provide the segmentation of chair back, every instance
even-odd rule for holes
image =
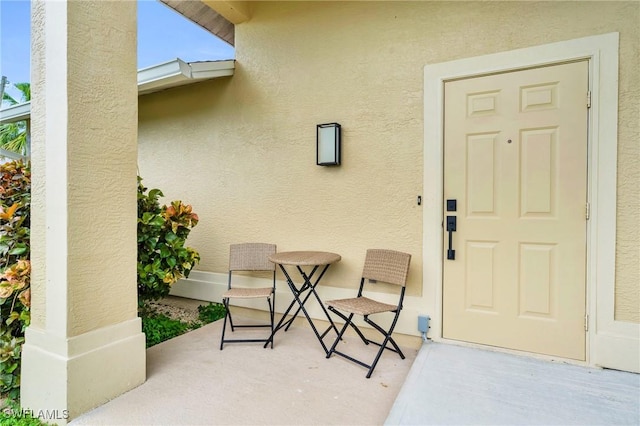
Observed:
[[[229,267],[229,271],[275,271],[275,264],[269,260],[269,256],[276,253],[276,245],[264,243],[240,243],[240,244],[230,244]]]
[[[378,249],[369,249],[366,253],[362,277],[366,279],[384,282],[405,287],[408,274],[411,256],[410,254],[392,250]]]

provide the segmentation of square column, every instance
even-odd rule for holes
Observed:
[[[146,371],[145,339],[137,312],[136,257],[137,180],[137,30],[136,1],[32,1],[32,201],[31,256],[32,322],[27,330],[22,359],[21,405],[47,422],[62,424],[144,382]]]

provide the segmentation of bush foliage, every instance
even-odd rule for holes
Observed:
[[[223,304],[219,303],[211,303],[206,305],[202,305],[198,306],[198,311],[199,313],[198,318],[203,324],[207,324],[218,320],[224,318],[226,313],[226,309]]]
[[[6,407],[2,408],[0,411],[0,426],[47,426],[50,424],[45,422],[37,416],[38,413],[28,410],[21,410],[16,401],[9,401]],[[1,400],[0,405],[1,407]]]
[[[190,324],[182,322],[178,320],[169,318],[168,316],[156,313],[142,316],[142,330],[146,337],[146,346],[147,348],[185,333],[193,328]]]
[[[147,188],[142,185],[142,179],[138,176],[138,226],[137,231],[138,251],[137,276],[139,305],[143,305],[146,301],[159,299],[168,296],[172,284],[184,277],[188,277],[191,270],[200,259],[198,252],[192,248],[184,246],[191,229],[198,224],[198,216],[192,212],[192,206],[184,204],[180,201],[174,201],[168,206],[160,206],[158,199],[164,194],[158,189],[152,189],[147,192]]]
[[[21,351],[25,330],[30,322],[30,307],[31,303],[30,282],[31,269],[30,258],[30,225],[31,175],[29,163],[15,161],[0,165],[0,330],[0,393],[8,394],[10,398],[17,398],[19,392]]]

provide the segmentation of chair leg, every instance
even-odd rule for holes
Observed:
[[[375,342],[371,342],[379,346],[383,346],[387,349],[394,352],[398,353],[402,360],[406,358],[403,353],[395,341],[392,337],[392,333],[395,327],[397,316],[394,320],[391,327],[388,331],[384,329],[374,322],[367,317],[365,317],[364,320],[384,336],[389,338],[388,342],[391,343],[394,349],[386,347],[386,343],[383,345]]]
[[[345,322],[336,339],[327,354],[326,358],[330,358],[334,353],[354,362],[368,369],[366,378],[370,378],[385,349],[398,353],[402,360],[406,358],[392,337],[393,329],[394,331],[399,315],[399,311],[397,311],[389,329],[385,330],[366,316],[364,316],[364,320],[376,330],[384,336],[383,342],[381,343],[365,338],[356,325],[352,321],[354,315],[352,312],[348,317],[343,314],[330,306],[329,309],[343,319]],[[346,330],[350,325],[358,334],[365,344],[372,343],[380,347],[372,363],[369,365],[335,349],[342,338]],[[388,346],[389,342],[393,347]]]
[[[373,362],[370,367],[366,376],[366,378],[370,378],[382,354],[386,346],[389,336],[387,336],[384,341],[382,345],[380,347]]]
[[[365,321],[371,325],[385,336],[385,338],[380,347],[373,362],[370,367],[366,377],[369,378],[373,372],[384,350],[386,349],[393,350],[386,345],[391,341],[392,344],[401,358],[401,359],[405,359],[405,356],[392,338],[392,334],[398,320],[400,312],[401,311],[397,310],[391,325],[388,330],[384,330],[378,325],[367,317],[365,317]]]
[[[368,345],[370,342],[363,334],[359,329],[352,321],[348,320],[346,316],[331,306],[330,305],[329,310],[333,312],[340,317],[347,323],[351,326],[361,339],[362,340],[364,344]],[[352,318],[354,314],[350,314],[352,315],[348,318]],[[329,329],[327,331],[331,329],[329,327]]]
[[[226,298],[222,300],[222,301],[225,308],[225,314],[222,333],[220,345],[220,350],[223,350],[225,331],[226,331],[227,319],[229,316],[229,302],[227,298]]]
[[[370,367],[366,377],[370,378],[381,356],[385,349],[391,349],[386,346],[390,341],[397,350],[397,352],[402,359],[406,359],[404,355],[400,350],[392,338],[390,333],[385,338],[379,349],[373,362]]]
[[[389,342],[394,346],[396,353],[402,358],[400,359],[405,359],[405,356],[393,338],[390,335],[389,340]]]
[[[334,310],[330,308],[330,309],[341,317],[345,320],[345,324],[344,325],[338,334],[338,335],[329,351],[327,353],[326,357],[327,359],[331,357],[331,356],[335,351],[336,347],[341,339],[346,330],[350,324],[354,314],[350,314],[348,318],[340,313]]]
[[[354,329],[364,343],[365,345],[369,345],[370,341],[370,340],[366,338],[357,326],[352,322],[350,322],[350,326]]]
[[[274,317],[275,303],[275,299],[272,307],[271,299],[267,297],[267,302],[269,307],[270,319],[270,326],[271,336],[273,336],[274,326]],[[272,337],[271,342],[271,349],[273,349],[273,341],[274,339]]]
[[[227,299],[226,310],[226,315],[228,315],[230,327],[231,327],[231,332],[235,332],[236,331],[235,328],[236,327],[234,324],[232,314],[229,308],[229,299]]]
[[[269,339],[266,338],[262,339],[235,339],[225,340],[227,321],[231,328],[231,333],[235,332],[235,328],[254,328],[259,327],[268,328],[270,331],[270,338],[273,334],[275,321],[275,302],[274,304],[269,296],[267,302],[269,310],[270,322],[269,324],[263,323],[255,325],[249,324],[234,324],[232,314],[230,310],[230,298],[223,298],[222,302],[225,308],[225,314],[220,345],[220,350],[223,350],[224,343],[243,342],[265,342],[265,349],[269,343]],[[271,348],[273,348],[273,340],[271,339]]]

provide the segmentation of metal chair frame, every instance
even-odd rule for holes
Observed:
[[[260,243],[244,243],[242,244],[232,244],[230,248],[230,262],[228,276],[228,290],[223,296],[222,301],[226,311],[224,321],[220,345],[220,350],[222,350],[225,343],[265,343],[265,349],[270,341],[273,349],[273,341],[272,337],[274,329],[276,282],[276,272],[275,265],[268,260],[268,256],[276,252],[276,245]],[[266,298],[269,310],[269,314],[270,320],[269,324],[240,324],[234,323],[230,308],[230,299],[236,298],[240,299],[255,298],[260,298],[262,297]],[[266,288],[241,288],[249,293],[246,295],[240,295],[232,291],[240,289],[232,286],[232,280],[233,272],[264,272],[266,271],[272,272],[272,285],[268,296],[260,295],[252,295],[252,290],[266,290]],[[235,332],[235,328],[269,328],[270,332],[269,336],[261,339],[225,339],[225,335],[227,324],[227,320],[231,328],[231,332]],[[237,259],[238,251],[247,249],[261,250],[264,251],[264,259]],[[265,269],[266,264],[265,259],[274,267]]]
[[[329,310],[337,315],[345,321],[326,357],[330,358],[334,353],[368,369],[366,378],[370,378],[377,364],[385,349],[398,354],[402,360],[406,358],[392,336],[402,309],[406,286],[406,279],[408,272],[411,254],[386,250],[373,249],[368,250],[358,292],[356,299],[342,299],[326,302]],[[401,286],[398,298],[398,302],[394,309],[388,309],[363,315],[364,321],[381,334],[384,338],[382,342],[376,341],[366,338],[359,328],[352,320],[357,313],[344,306],[340,306],[343,301],[377,301],[363,297],[364,286],[367,280],[371,283],[381,281]],[[348,327],[352,328],[366,345],[373,344],[380,347],[372,363],[368,364],[336,349]],[[392,271],[392,275],[396,275],[398,279],[394,278],[388,282],[388,270],[384,270],[387,265],[383,265],[382,271],[372,265],[372,258],[379,255],[390,256],[396,264],[397,270]],[[385,329],[368,317],[368,316],[385,312],[394,314],[390,327]],[[348,316],[342,313],[338,309],[348,312]],[[333,304],[339,305],[337,309]]]

